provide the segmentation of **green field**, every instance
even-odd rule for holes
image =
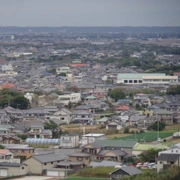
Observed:
[[[64,180],[109,180],[109,178],[100,178],[86,177],[70,177]]]
[[[155,131],[151,131],[153,132],[138,133],[123,137],[119,138],[115,138],[117,139],[128,140],[132,139],[131,140],[133,139],[134,141],[135,139],[139,142],[149,142],[156,141],[157,139],[157,132]],[[163,139],[167,137],[172,136],[174,132],[172,131],[161,131],[163,132],[159,132],[159,137]]]

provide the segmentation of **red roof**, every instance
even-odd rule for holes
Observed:
[[[85,64],[70,64],[70,66],[75,67],[85,67],[87,65]]]
[[[6,83],[2,85],[2,89],[11,89],[15,88],[15,84],[12,84]]]
[[[129,110],[129,106],[123,105],[116,107],[116,110]]]

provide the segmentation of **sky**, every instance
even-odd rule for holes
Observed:
[[[0,0],[0,26],[180,26],[180,0]]]

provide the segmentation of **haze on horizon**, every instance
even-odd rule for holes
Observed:
[[[0,0],[0,26],[180,26],[180,0]]]

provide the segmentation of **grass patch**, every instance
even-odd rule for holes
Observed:
[[[147,132],[141,133],[135,134],[137,135],[133,134],[125,137],[116,138],[116,139],[127,140],[133,139],[134,141],[135,139],[139,142],[149,142],[156,141],[157,139],[157,132],[155,131],[151,131],[153,132]],[[163,131],[159,132],[159,137],[163,139],[173,135],[173,131]]]
[[[87,178],[89,179],[90,177],[95,178],[93,177],[102,178],[109,178],[109,173],[117,169],[113,167],[97,167],[93,168],[87,168],[81,169],[74,174],[73,177],[70,178],[82,177],[86,177],[87,180]]]

